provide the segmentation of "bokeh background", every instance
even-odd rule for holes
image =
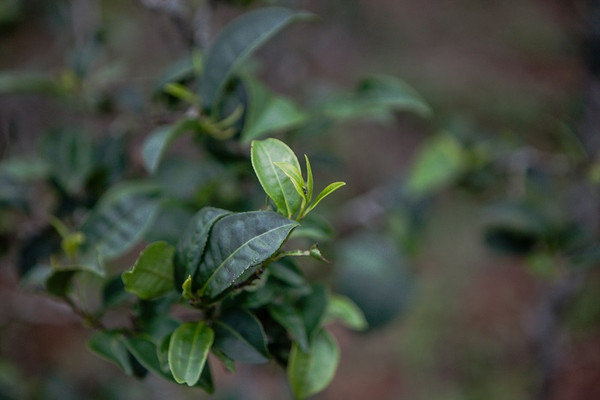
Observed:
[[[312,11],[320,17],[317,21],[293,25],[262,48],[254,58],[257,72],[273,90],[307,106],[336,91],[351,89],[359,79],[370,74],[389,74],[405,81],[418,91],[433,110],[428,119],[402,112],[380,121],[359,120],[333,126],[327,131],[290,137],[295,150],[311,155],[319,182],[342,179],[348,186],[324,203],[322,213],[332,220],[337,239],[323,245],[324,254],[334,262],[326,267],[325,280],[360,303],[372,326],[368,332],[354,333],[334,324],[332,329],[342,348],[340,368],[331,386],[317,399],[565,399],[600,399],[600,279],[593,267],[572,273],[559,252],[536,252],[526,229],[500,253],[490,238],[490,221],[506,222],[502,213],[489,213],[490,205],[527,198],[530,172],[548,185],[538,193],[533,207],[550,208],[557,219],[577,222],[598,241],[598,179],[580,179],[587,174],[555,140],[567,130],[593,162],[598,134],[595,87],[592,34],[599,27],[593,1],[507,0],[499,2],[468,0],[337,0],[319,1],[301,0],[276,3]],[[158,77],[170,63],[186,54],[189,48],[169,7],[203,2],[86,0],[82,1],[0,0],[0,71],[49,71],[59,79],[75,56],[85,51],[89,32],[101,32],[103,49],[93,68],[114,103],[104,112],[91,115],[40,94],[0,95],[0,153],[3,157],[34,152],[36,140],[52,126],[69,124],[83,126],[95,136],[126,136],[134,170],[140,171],[140,142],[165,115],[150,99]],[[15,399],[177,399],[210,398],[203,392],[181,388],[151,377],[141,381],[123,375],[118,368],[87,351],[85,342],[91,333],[66,306],[46,296],[20,289],[17,276],[18,243],[39,227],[45,215],[1,215],[2,245],[0,280],[0,393]],[[482,145],[492,162],[450,173],[417,201],[405,196],[405,187],[427,143],[445,132],[463,144]],[[284,371],[275,366],[240,366],[236,375],[214,367],[217,392],[211,397],[219,400],[290,399]],[[218,1],[207,18],[201,12],[189,18],[197,36],[208,43],[222,25],[240,12],[241,8]],[[537,171],[537,159],[549,159],[551,173]],[[512,215],[518,226],[529,226],[531,215]],[[127,268],[131,257],[119,261]],[[320,267],[307,263],[310,272]],[[577,189],[568,185],[577,179]]]

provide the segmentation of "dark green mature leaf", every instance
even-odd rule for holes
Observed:
[[[168,336],[165,341],[158,346],[152,341],[150,337],[143,335],[135,335],[124,339],[124,343],[140,364],[150,371],[159,376],[170,381],[175,380],[170,370],[168,362],[168,350],[170,341]],[[200,377],[194,386],[199,387],[209,393],[214,393],[214,386],[210,369],[207,361],[203,367]]]
[[[175,256],[175,279],[177,288],[180,288],[187,277],[195,275],[201,262],[211,229],[215,222],[229,213],[228,211],[211,207],[206,207],[198,211],[190,221],[185,231],[178,241]]]
[[[273,94],[256,79],[248,77],[245,77],[244,83],[248,92],[248,107],[241,136],[242,141],[247,143],[253,140],[271,133],[285,131],[296,127],[304,123],[308,119],[308,115],[301,110],[290,100]]]
[[[245,14],[228,24],[218,37],[206,55],[203,74],[200,85],[200,95],[206,107],[212,107],[217,100],[223,87],[237,66],[255,50],[289,23],[298,19],[307,18],[311,14],[280,7],[266,7]]]
[[[163,369],[159,360],[157,353],[157,346],[150,338],[143,335],[136,335],[129,337],[124,337],[123,342],[127,348],[133,355],[140,364],[150,371],[157,375],[169,380],[173,379],[170,372]]]
[[[247,290],[244,294],[240,299],[238,304],[243,307],[249,309],[255,309],[263,307],[267,305],[273,301],[276,295],[276,293],[270,285],[266,285],[258,290],[249,292]]]
[[[194,215],[194,210],[189,205],[171,198],[172,192],[165,190],[170,195],[168,200],[162,203],[157,216],[154,221],[153,225],[147,230],[144,236],[144,241],[149,242],[163,241],[176,246],[182,234],[182,227],[185,227]]]
[[[306,328],[306,333],[310,343],[314,334],[320,326],[328,306],[329,297],[327,291],[323,285],[312,285],[312,293],[301,298],[298,305],[300,311]]]
[[[69,129],[54,131],[44,137],[40,145],[40,151],[43,158],[48,164],[52,175],[67,193],[74,193],[81,190],[86,180],[93,168],[93,146],[90,136],[84,131]]]
[[[303,296],[294,304],[285,303],[275,304],[271,304],[268,308],[270,315],[289,332],[302,351],[308,352],[313,336],[318,331],[325,316],[328,304],[328,294],[325,288],[321,285],[312,285],[308,294]]]
[[[319,392],[328,386],[335,374],[339,361],[340,354],[338,345],[333,337],[326,330],[320,330],[316,334],[308,352],[303,352],[297,344],[293,344],[288,363],[287,370],[288,380],[296,399],[304,399]]]
[[[140,329],[151,338],[154,343],[160,344],[167,338],[169,338],[173,331],[179,327],[180,323],[179,321],[168,315],[164,314],[159,314],[149,319],[143,320],[139,320]],[[167,351],[168,349],[168,343],[167,345]]]
[[[301,313],[297,308],[289,304],[283,303],[285,304],[271,304],[268,308],[271,317],[287,330],[291,335],[300,348],[304,351],[309,351],[309,340],[305,322]]]
[[[152,224],[159,208],[160,202],[157,196],[158,188],[152,184],[130,183],[115,187],[104,195],[85,221],[81,229],[85,236],[85,250],[90,252],[97,251],[104,260],[113,259],[123,254],[134,246]]]
[[[214,326],[215,336],[213,347],[222,351],[225,355],[233,360],[240,361],[246,363],[265,363],[269,361],[269,356],[266,344],[266,337],[263,329],[260,323],[256,317],[247,311],[242,309],[234,309],[229,311],[215,322]]]
[[[47,227],[34,235],[23,239],[19,250],[17,264],[19,276],[24,277],[42,263],[46,263],[51,255],[59,252],[61,241],[60,236],[54,228]],[[0,189],[4,189],[1,184]]]
[[[268,269],[271,277],[279,280],[292,287],[300,287],[308,284],[301,270],[295,265],[290,261],[283,259],[269,265]]]
[[[175,249],[171,246],[164,242],[156,242],[147,246],[140,255],[131,270],[125,271],[122,275],[122,279],[126,290],[134,294],[143,299],[149,299],[159,297],[163,295],[174,288],[173,273],[173,256]]]
[[[122,280],[120,275],[117,275],[110,278],[104,285],[102,289],[102,306],[105,308],[109,308],[123,303],[132,298],[131,294],[126,291]]]
[[[208,241],[203,259],[195,277],[195,281],[200,288],[201,294],[210,298],[214,298],[233,286],[244,281],[259,268],[260,264],[273,255],[281,246],[298,223],[273,212],[258,211],[233,214],[221,218],[214,224]]]
[[[54,270],[50,276],[46,280],[45,285],[47,292],[54,296],[61,297],[65,297],[71,285],[74,276],[78,271],[78,269],[61,269],[59,270]]]
[[[186,132],[197,128],[198,122],[192,119],[184,119],[174,124],[159,127],[149,134],[142,146],[142,157],[146,168],[150,173],[154,173],[157,169],[167,148],[173,141]]]
[[[207,359],[208,353],[212,345],[214,338],[214,333],[212,329],[203,322],[189,322],[183,324],[177,329],[172,334],[169,346],[168,357],[169,366],[175,380],[179,383],[185,383],[189,386],[193,386],[198,382]]]
[[[123,337],[120,332],[108,331],[101,331],[93,334],[88,341],[88,348],[97,354],[120,367],[128,375],[133,375],[134,371],[131,362],[129,353],[123,341]]]
[[[227,370],[228,371],[233,373],[236,370],[235,365],[235,360],[232,359],[225,354],[219,349],[214,347],[210,351],[222,362],[224,366]]]
[[[296,190],[292,181],[275,163],[284,162],[289,164],[301,170],[297,157],[291,149],[284,143],[276,139],[271,138],[260,141],[253,141],[251,147],[251,159],[254,170],[258,179],[266,193],[274,202],[279,212],[288,218],[292,218],[299,208],[302,201],[302,197]]]

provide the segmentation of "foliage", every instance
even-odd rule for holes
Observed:
[[[257,7],[227,24],[209,47],[192,43],[183,58],[174,60],[155,81],[151,100],[133,91],[113,89],[124,71],[103,52],[107,33],[96,31],[75,47],[64,68],[54,71],[7,71],[0,74],[0,94],[39,94],[86,121],[51,128],[38,140],[35,153],[21,155],[9,153],[0,163],[0,214],[3,236],[23,238],[18,245],[18,271],[24,288],[40,289],[67,303],[94,332],[88,342],[89,349],[139,379],[151,373],[174,383],[214,392],[213,372],[217,362],[234,373],[237,363],[262,364],[273,361],[286,369],[289,386],[295,398],[307,398],[325,389],[334,378],[341,352],[329,325],[335,321],[353,330],[377,330],[407,312],[419,291],[417,266],[432,252],[424,232],[433,223],[446,200],[458,195],[484,206],[468,210],[471,218],[481,222],[479,238],[491,249],[521,263],[543,288],[540,301],[556,321],[564,305],[561,289],[573,281],[578,303],[593,303],[593,297],[575,284],[591,275],[600,259],[596,227],[590,209],[598,190],[600,163],[566,126],[558,126],[541,146],[523,135],[484,134],[476,128],[434,120],[432,134],[421,143],[403,177],[395,173],[372,192],[346,202],[340,212],[344,236],[328,244],[334,235],[325,211],[331,194],[346,185],[343,181],[321,186],[314,180],[324,175],[324,128],[346,127],[367,121],[390,122],[400,111],[430,118],[432,110],[416,91],[395,77],[375,74],[362,78],[352,90],[330,93],[310,103],[276,93],[255,69],[251,57],[261,46],[291,24],[314,20],[310,13],[279,7]],[[123,132],[96,132],[91,120],[119,115],[137,130],[149,131],[139,145]],[[451,342],[442,329],[408,335],[411,346],[437,356],[431,337],[439,335],[444,348]],[[23,2],[15,0],[0,9],[0,29],[11,29],[22,17]],[[442,289],[429,308],[451,310],[452,302]],[[131,111],[139,108],[152,109],[151,118],[132,122]],[[531,339],[542,354],[550,348],[543,333]],[[28,232],[16,221],[24,215],[37,221]],[[580,329],[581,321],[596,318],[595,311],[568,322]],[[298,157],[291,148],[307,150],[311,156]],[[222,1],[246,6],[253,1]],[[472,369],[459,370],[472,379]],[[439,327],[446,321],[436,315]]]
[[[273,359],[287,369],[291,391],[300,400],[327,388],[339,364],[339,347],[325,326],[336,319],[352,329],[365,330],[368,325],[362,312],[349,297],[332,294],[328,287],[310,281],[294,260],[301,256],[328,263],[313,238],[330,238],[329,227],[308,216],[322,201],[346,183],[334,182],[317,191],[309,156],[304,156],[305,178],[296,154],[281,140],[264,136],[304,128],[317,121],[346,122],[354,119],[375,118],[400,110],[428,114],[428,108],[416,92],[395,78],[381,76],[365,79],[353,94],[334,96],[317,109],[304,109],[289,98],[275,94],[242,64],[258,47],[290,23],[313,19],[310,13],[279,7],[262,7],[244,14],[228,23],[208,50],[190,49],[190,56],[169,67],[158,83],[156,100],[174,102],[179,114],[175,120],[155,128],[141,145],[141,159],[148,174],[132,173],[124,137],[94,137],[81,128],[55,129],[40,140],[37,153],[26,158],[13,155],[0,164],[0,202],[2,213],[35,208],[32,187],[41,184],[49,187],[57,205],[49,210],[48,226],[21,248],[20,276],[28,287],[43,286],[48,294],[64,300],[94,331],[88,347],[129,374],[141,378],[149,372],[176,383],[214,391],[208,354],[212,354],[232,371],[236,362],[259,364]],[[102,44],[97,37],[59,80],[45,73],[6,72],[0,76],[0,93],[36,93],[49,96],[91,116],[105,109],[103,80],[95,76],[92,59]],[[217,191],[229,182],[235,190],[245,185],[248,170],[253,170],[268,199],[265,208],[252,212],[240,193],[226,201]],[[169,159],[170,146],[188,133],[208,156],[201,162]],[[101,291],[99,306],[89,307],[91,293],[80,287],[90,281]],[[145,244],[131,268],[122,272],[121,259]],[[128,312],[131,321],[114,325],[109,316],[115,312]]]

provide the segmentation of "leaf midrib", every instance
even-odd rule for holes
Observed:
[[[253,241],[265,235],[278,230],[296,225],[296,224],[292,223],[282,225],[271,229],[259,235],[253,237],[245,242],[237,248],[226,258],[219,265],[209,277],[206,282],[201,289],[201,292],[204,293],[213,279],[216,275],[226,264],[229,260],[243,248]]]
[[[280,179],[279,175],[271,156],[269,152],[265,152],[267,156],[269,161],[269,165],[275,175],[282,194],[286,209],[287,216],[291,218],[291,208],[288,202],[287,196],[282,183]]]

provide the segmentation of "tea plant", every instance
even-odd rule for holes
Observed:
[[[141,147],[141,157],[148,176],[130,173],[125,141],[119,138],[92,139],[84,130],[57,129],[43,138],[36,156],[6,158],[0,165],[0,202],[4,211],[36,209],[31,190],[42,181],[57,201],[45,227],[21,247],[21,273],[24,285],[43,285],[46,292],[64,301],[95,331],[88,344],[92,350],[122,368],[125,373],[143,378],[149,371],[172,382],[214,391],[208,355],[213,354],[231,372],[237,362],[262,364],[274,360],[285,368],[294,397],[305,398],[324,389],[332,380],[339,361],[339,347],[325,326],[336,319],[353,329],[362,330],[368,326],[361,311],[349,298],[332,293],[324,284],[310,282],[294,259],[306,256],[327,263],[314,238],[328,235],[316,228],[310,212],[345,183],[337,181],[317,190],[309,157],[304,156],[304,172],[295,153],[283,141],[265,136],[359,119],[385,117],[396,111],[409,111],[426,116],[430,110],[413,90],[395,78],[377,75],[364,79],[355,91],[334,96],[312,109],[304,109],[288,98],[274,94],[243,65],[253,51],[290,23],[314,18],[310,13],[279,7],[267,7],[251,11],[230,22],[206,51],[192,48],[189,56],[171,66],[159,80],[155,97],[178,108],[176,120],[152,130]],[[88,63],[82,62],[58,79],[42,74],[7,73],[0,76],[0,93],[40,93],[57,98],[80,112],[98,112],[98,92],[106,91],[90,83]],[[169,148],[180,136],[190,134],[205,157],[201,162],[168,159]],[[263,209],[250,211],[241,191],[252,169],[268,200]],[[147,243],[132,267],[123,272],[118,261],[142,243]],[[221,197],[219,190],[229,184],[235,191],[234,199]],[[126,314],[126,320],[113,318],[115,313]]]

